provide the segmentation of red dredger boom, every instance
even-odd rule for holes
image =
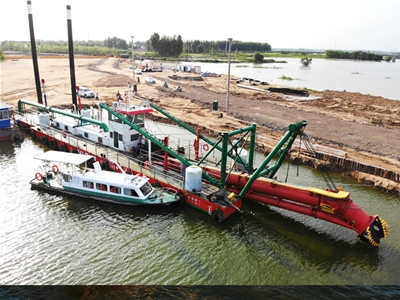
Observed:
[[[370,216],[353,202],[350,198],[350,193],[343,191],[334,192],[315,188],[308,188],[286,184],[273,179],[258,177],[252,184],[250,189],[246,194],[245,198],[255,201],[318,218],[356,231],[360,239],[377,246],[381,238],[385,238],[389,232],[389,228],[386,222],[377,216]],[[239,194],[250,179],[251,175],[233,172],[228,177],[226,183],[227,190]],[[205,171],[217,178],[219,177],[219,170],[212,168],[206,168]]]

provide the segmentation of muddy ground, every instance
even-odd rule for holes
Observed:
[[[195,74],[183,73],[166,70],[162,72],[143,73],[139,76],[138,91],[135,97],[137,101],[144,99],[152,100],[178,118],[195,126],[199,125],[207,129],[209,134],[237,129],[248,125],[253,122],[257,123],[258,133],[257,143],[264,145],[266,150],[272,148],[282,137],[289,124],[303,120],[307,121],[306,133],[312,140],[316,148],[328,153],[341,156],[395,172],[400,174],[400,99],[396,101],[374,96],[348,92],[327,90],[316,93],[310,93],[310,97],[299,97],[267,92],[240,87],[237,83],[238,78],[231,76],[229,102],[229,114],[226,114],[227,92],[227,77],[223,75],[215,77],[206,77],[201,80],[196,80],[199,76]],[[123,94],[127,89],[128,83],[133,81],[132,71],[129,67],[131,62],[114,58],[97,58],[93,59],[75,59],[76,84],[89,87],[99,94],[101,101],[110,102],[115,101],[115,95],[119,89]],[[16,109],[19,97],[37,102],[32,60],[14,58],[4,61],[1,65],[1,101],[10,104]],[[39,72],[46,81],[46,93],[50,105],[59,105],[72,103],[70,74],[68,59],[39,59]],[[144,79],[149,76],[156,78],[156,84],[146,84]],[[213,101],[218,101],[219,110],[217,115],[212,112]],[[83,104],[94,104],[95,99],[82,99]],[[182,92],[173,92],[173,86],[182,86]],[[246,82],[238,83],[256,89],[262,86],[253,86]],[[168,82],[169,88],[161,87],[164,82]],[[218,118],[220,112],[223,118]]]

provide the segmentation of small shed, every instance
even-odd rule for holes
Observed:
[[[200,74],[201,72],[201,66],[190,66],[184,65],[186,66],[181,66],[180,69],[181,71],[191,73]]]
[[[201,73],[201,66],[195,66],[194,69],[194,73],[199,74]]]

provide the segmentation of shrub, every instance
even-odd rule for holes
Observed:
[[[300,58],[302,59],[300,60],[303,65],[307,67],[308,66],[311,64],[312,60],[312,58],[306,57],[302,57],[304,58]]]
[[[254,52],[253,60],[254,58],[254,62],[263,62],[264,58],[265,57],[261,54],[257,52],[255,54]]]

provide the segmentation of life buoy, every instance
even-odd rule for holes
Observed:
[[[52,168],[52,170],[56,175],[59,171],[59,169],[57,165],[53,165]]]
[[[42,181],[43,180],[43,176],[39,173],[37,173],[36,172],[35,177],[38,181]]]
[[[204,151],[208,151],[209,149],[209,145],[208,144],[204,144],[203,147],[203,148]]]
[[[220,222],[220,223],[224,222],[225,218],[223,213],[219,208],[215,210],[214,210],[211,215],[212,218]]]
[[[145,167],[148,171],[151,167],[151,163],[149,161],[145,161],[144,164],[144,169]]]
[[[50,143],[50,145],[52,149],[56,149],[57,148],[57,144],[56,140],[51,140]]]
[[[43,142],[46,146],[48,144],[48,140],[46,136],[43,136],[42,139]]]
[[[64,152],[68,152],[68,150],[66,144],[62,144],[60,147],[60,149]]]
[[[24,138],[23,134],[20,132],[18,130],[15,134],[15,140],[20,141],[22,141]]]

